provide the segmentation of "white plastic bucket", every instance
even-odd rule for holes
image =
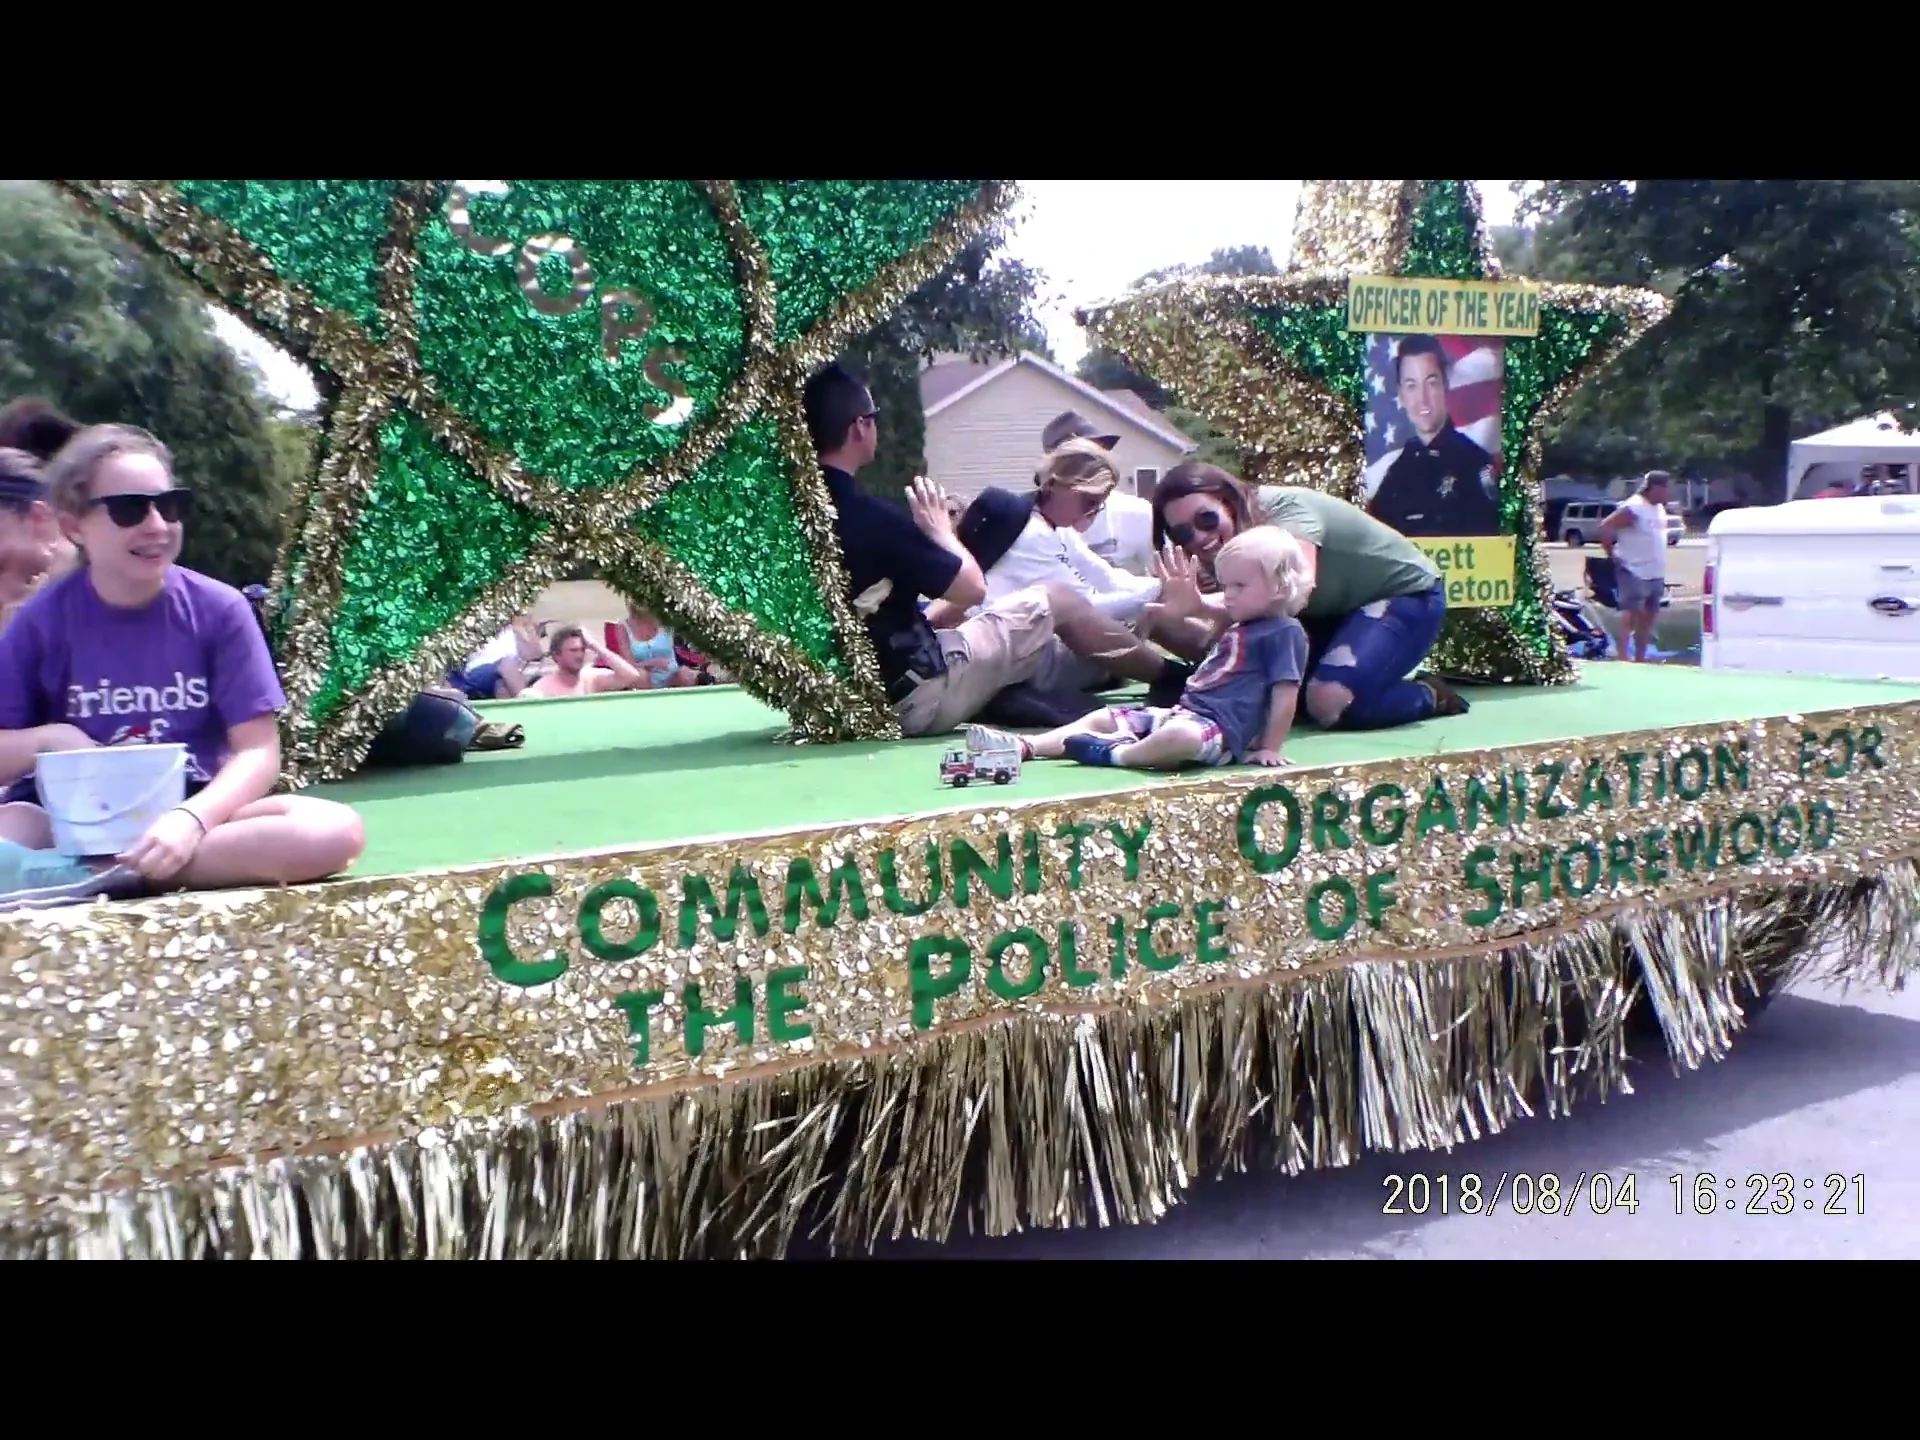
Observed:
[[[67,855],[88,857],[118,855],[132,846],[161,815],[181,804],[185,797],[187,748],[180,744],[136,744],[44,753],[37,757],[35,775],[40,802],[51,822],[56,850]]]

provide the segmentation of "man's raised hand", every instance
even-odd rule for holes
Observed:
[[[907,493],[911,512],[916,523],[923,533],[936,540],[949,540],[954,538],[954,525],[947,509],[947,497],[942,487],[925,477],[916,476]]]

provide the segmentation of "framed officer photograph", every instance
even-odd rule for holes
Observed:
[[[1502,421],[1506,348],[1510,339],[1526,340],[1539,332],[1540,290],[1534,282],[1397,276],[1349,276],[1347,331],[1364,342],[1370,386],[1360,419],[1364,454],[1362,503],[1371,515],[1405,535],[1442,573],[1449,608],[1497,608],[1513,604],[1524,507],[1513,507],[1503,525],[1502,482],[1510,465],[1517,482],[1522,456],[1503,456]]]
[[[1499,496],[1504,341],[1497,337],[1415,333],[1368,335],[1369,393],[1365,415],[1363,501],[1368,512],[1410,538],[1490,537],[1502,533]]]

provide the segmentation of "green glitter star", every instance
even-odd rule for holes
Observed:
[[[1287,275],[1177,282],[1079,316],[1098,342],[1121,353],[1231,435],[1246,452],[1249,478],[1315,486],[1357,502],[1365,462],[1363,425],[1368,394],[1367,335],[1347,331],[1347,280],[1365,274],[1465,280],[1497,277],[1477,193],[1469,180],[1308,182],[1303,192],[1294,240],[1294,269]],[[1506,466],[1499,486],[1503,531],[1516,537],[1515,599],[1505,608],[1454,610],[1432,658],[1438,668],[1476,680],[1555,683],[1572,677],[1571,666],[1551,610],[1551,574],[1541,554],[1540,427],[1572,393],[1637,340],[1665,314],[1665,301],[1648,291],[1543,284],[1539,334],[1505,339],[1501,448],[1520,463]]]
[[[897,734],[865,633],[848,606],[828,499],[798,407],[803,376],[937,271],[1014,200],[1009,184],[977,181],[520,181],[467,185],[443,181],[65,181],[65,190],[177,264],[201,286],[311,368],[327,411],[321,464],[297,504],[277,575],[276,651],[289,687],[288,758],[299,780],[331,778],[354,768],[379,727],[580,561],[592,561],[629,600],[659,615],[813,739]]]

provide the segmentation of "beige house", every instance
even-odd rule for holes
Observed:
[[[1073,410],[1120,441],[1114,452],[1124,491],[1147,499],[1165,472],[1192,454],[1197,446],[1130,391],[1100,392],[1038,356],[1022,353],[1002,361],[976,364],[963,357],[939,357],[922,371],[920,385],[925,417],[925,455],[929,475],[954,495],[968,500],[992,484],[1020,491],[1030,485],[1041,456],[1041,432],[1062,411]]]

